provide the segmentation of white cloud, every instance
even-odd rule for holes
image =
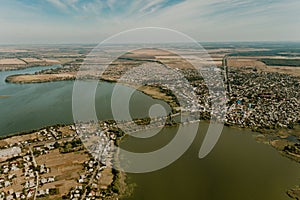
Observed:
[[[141,9],[140,7],[140,12],[148,12],[148,10],[152,8],[159,7],[160,4],[164,2],[164,0],[153,0],[149,2],[146,2],[146,6],[145,4]]]
[[[63,10],[67,10],[67,7],[65,3],[64,3],[60,0],[45,0],[52,4],[58,8]]]
[[[66,41],[71,42],[98,42],[109,36],[125,30],[138,27],[153,26],[157,26],[175,29],[183,32],[201,41],[270,40],[300,40],[300,24],[298,12],[300,8],[300,1],[296,0],[288,0],[284,1],[274,0],[267,0],[263,2],[256,0],[189,0],[170,6],[164,7],[165,0],[156,0],[152,1],[148,0],[125,1],[107,0],[106,2],[101,0],[86,1],[70,0],[46,0],[52,3],[55,7],[67,14],[67,18],[56,19],[50,20],[54,17],[50,15],[46,23],[42,18],[45,17],[44,12],[33,11],[27,7],[4,8],[0,8],[0,19],[5,19],[5,23],[1,22],[0,39],[0,43],[13,43],[13,41],[25,40],[35,42],[39,37],[39,42],[44,38],[46,42],[58,42],[62,43]],[[22,25],[30,22],[30,27]],[[23,31],[29,28],[31,31]],[[110,11],[107,15],[103,13]],[[14,18],[11,16],[20,16]],[[14,36],[17,31],[18,35]]]

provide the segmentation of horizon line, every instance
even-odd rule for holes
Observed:
[[[246,41],[240,40],[242,41],[196,41],[200,44],[210,44],[208,43],[215,44],[221,44],[248,43],[274,43],[272,44],[279,43],[300,43],[300,40],[282,40],[278,41],[270,40],[271,41],[265,40],[256,40],[250,41],[244,40]],[[0,46],[36,46],[47,45],[51,46],[60,45],[97,45],[101,42],[96,43],[86,42],[87,43],[77,42],[73,42],[71,43],[0,43]],[[144,42],[146,43],[138,42],[136,43],[107,43],[107,45],[134,45],[138,44],[142,45],[143,44],[188,44],[188,42],[170,42],[150,43]]]

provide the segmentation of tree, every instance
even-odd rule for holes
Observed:
[[[59,148],[60,146],[58,142],[55,142],[53,146],[55,148]]]

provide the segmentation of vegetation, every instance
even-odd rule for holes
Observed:
[[[114,176],[113,181],[109,188],[112,192],[118,194],[120,191],[121,186],[119,180],[120,180],[120,176],[121,176],[120,172],[116,170],[113,168],[112,167],[112,172]]]
[[[262,61],[264,63],[269,66],[285,66],[300,67],[300,59],[278,59],[267,58],[263,59],[260,59],[260,61]]]
[[[147,118],[139,119],[134,119],[134,122],[138,125],[149,125],[151,121],[150,117],[145,117]]]
[[[64,143],[60,145],[60,153],[68,153],[78,151],[83,149],[82,142],[80,139],[72,139],[74,140],[70,141]]]

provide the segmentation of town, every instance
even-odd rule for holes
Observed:
[[[84,146],[75,129],[75,125],[52,126],[28,133],[17,136],[9,137],[1,140],[0,161],[0,187],[1,191],[0,195],[0,199],[12,200],[17,199],[47,199],[51,198],[72,199],[84,199],[88,200],[95,199],[117,199],[124,191],[124,187],[120,181],[125,180],[119,172],[112,168],[113,159],[115,159],[115,153],[113,147],[117,137],[115,133],[109,129],[112,125],[105,123],[101,123],[103,132],[95,133],[102,138],[101,143],[101,153],[97,152],[100,157],[104,159],[99,162]],[[80,128],[87,130],[91,127],[88,123],[80,125]]]

